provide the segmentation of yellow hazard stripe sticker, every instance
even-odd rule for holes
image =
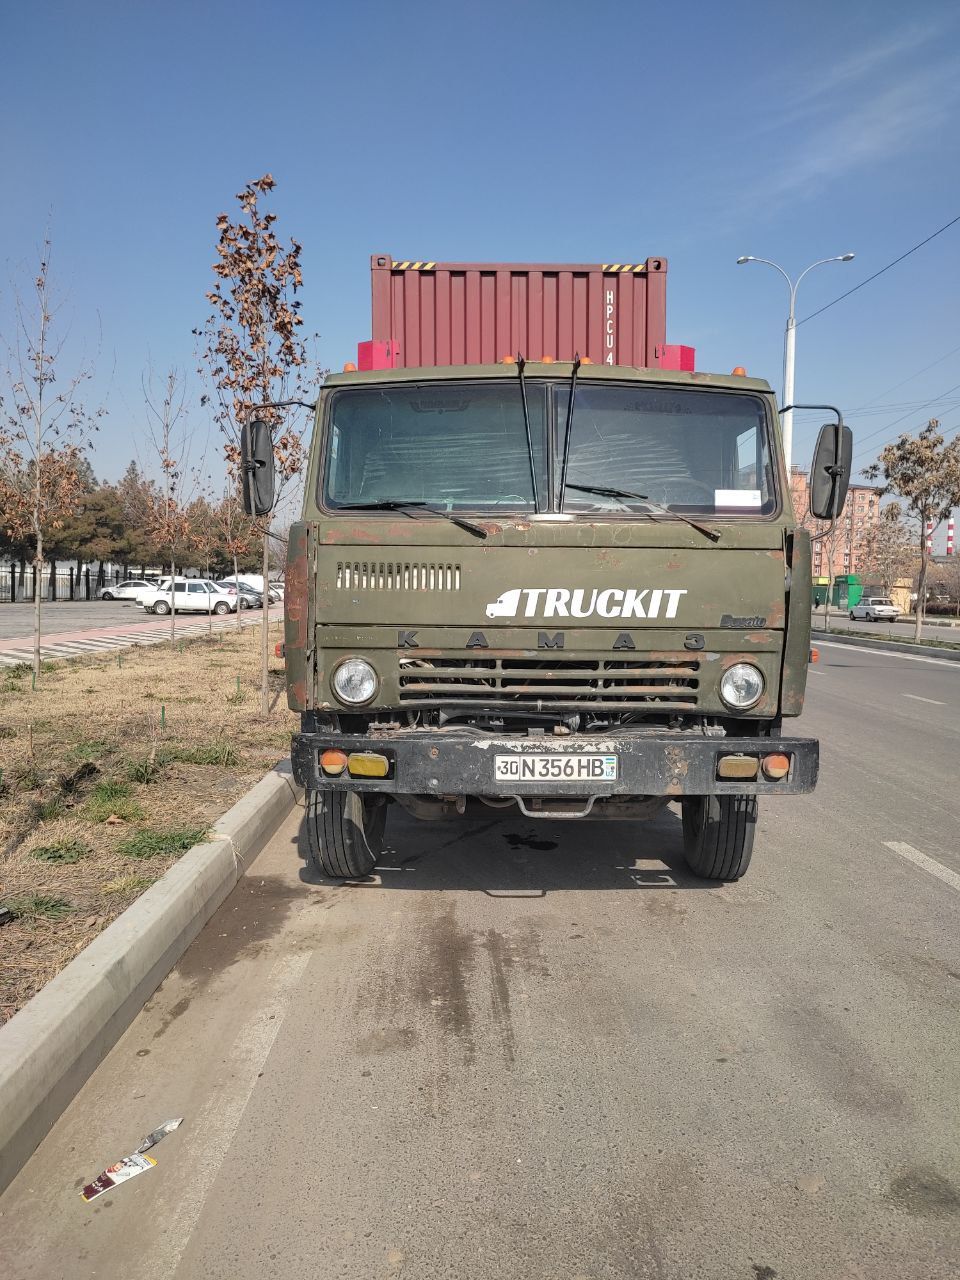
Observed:
[[[436,262],[432,261],[407,261],[393,263],[393,269],[401,271],[410,270],[416,270],[429,271],[434,270],[436,266]]]
[[[638,273],[646,271],[645,264],[611,264],[602,264],[601,270],[605,273]]]

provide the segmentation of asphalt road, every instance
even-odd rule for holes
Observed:
[[[913,619],[892,623],[876,623],[863,620],[850,620],[847,612],[831,611],[829,619],[829,625],[831,629],[859,631],[876,638],[913,639],[915,626]],[[960,643],[960,626],[931,625],[925,622],[921,631],[921,638],[928,640],[939,640],[955,644]],[[823,610],[817,610],[812,615],[812,622],[814,629],[822,629],[824,621]],[[940,618],[939,622],[952,622],[950,618]]]
[[[78,631],[145,621],[151,618],[132,601],[126,602],[116,601],[64,602],[42,603],[41,634],[48,635],[59,632]],[[33,627],[33,603],[6,604],[0,604],[0,640],[31,635]]]
[[[713,888],[682,871],[678,820],[671,814],[651,826],[488,821],[466,826],[395,821],[378,883],[357,888],[310,882],[296,856],[296,822],[284,828],[92,1078],[0,1202],[0,1272],[7,1278],[157,1277],[459,1280],[945,1280],[960,1273],[960,930],[960,794],[955,786],[960,673],[956,666],[823,644],[801,728],[823,739],[822,781],[815,795],[764,804],[753,867],[739,884]],[[184,1126],[155,1149],[158,1167],[87,1206],[77,1190],[164,1120],[184,1114]]]

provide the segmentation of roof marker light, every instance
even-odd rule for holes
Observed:
[[[742,366],[736,366],[732,371],[732,376],[740,376],[744,377],[747,376],[746,369]]]
[[[357,365],[352,362],[346,362],[343,366],[343,372],[353,372],[357,371]]]

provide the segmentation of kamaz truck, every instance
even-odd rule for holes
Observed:
[[[325,877],[361,878],[373,871],[393,806],[426,820],[494,812],[504,817],[643,821],[673,802],[681,811],[685,861],[697,876],[735,881],[749,866],[760,797],[810,792],[818,775],[818,743],[788,730],[802,709],[809,653],[811,590],[810,535],[795,520],[774,392],[759,378],[607,362],[601,322],[599,359],[547,349],[542,331],[536,349],[472,363],[404,365],[400,341],[375,337],[367,367],[327,377],[317,402],[302,518],[290,531],[285,590],[285,650],[289,706],[302,717],[291,747],[295,777],[306,789],[306,833],[311,859]],[[851,435],[836,411],[818,440],[811,478],[813,515],[834,521],[842,509],[850,470]],[[249,510],[263,513],[272,503],[271,428],[257,419],[243,433],[245,496]],[[529,341],[530,306],[520,323]]]

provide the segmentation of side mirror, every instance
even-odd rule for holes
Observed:
[[[840,420],[836,423],[826,424],[821,428],[815,449],[810,478],[810,511],[815,518],[834,521],[841,513],[845,503],[851,476],[853,438],[851,430]]]
[[[252,421],[248,419],[241,430],[241,453],[244,509],[248,515],[259,516],[266,515],[272,510],[274,502],[275,467],[272,437],[269,425],[258,418]]]

